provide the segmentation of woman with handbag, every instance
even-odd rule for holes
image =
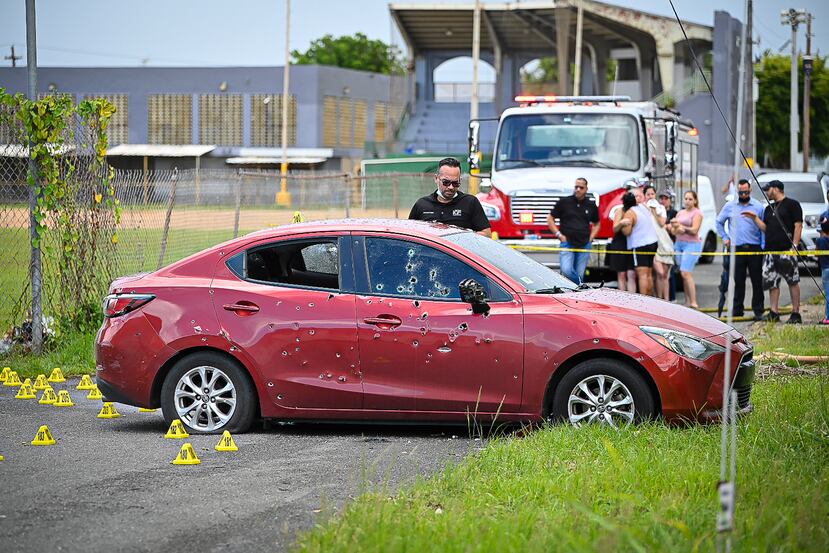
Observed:
[[[690,190],[684,193],[684,209],[678,212],[677,216],[669,223],[668,229],[676,238],[675,249],[686,296],[686,305],[695,309],[699,308],[696,299],[696,293],[695,284],[692,273],[695,266],[699,259],[702,248],[702,242],[699,236],[699,230],[704,216],[698,206],[698,197],[696,191]]]

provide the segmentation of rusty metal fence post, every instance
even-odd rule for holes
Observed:
[[[176,166],[173,171],[170,195],[168,201],[165,219],[163,229],[157,268],[159,269],[163,266],[163,262],[166,252],[170,223],[172,212],[176,199],[176,190],[178,178],[178,169]]]
[[[243,182],[247,182],[247,177],[240,174],[238,178],[235,195],[235,204],[234,223],[233,238],[237,238],[239,234],[240,209],[241,205],[241,191]]]

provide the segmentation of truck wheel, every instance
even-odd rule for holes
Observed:
[[[711,253],[715,251],[717,247],[717,238],[715,233],[709,232],[707,236],[703,245],[703,253]],[[701,264],[710,264],[714,261],[714,256],[710,255],[701,255],[699,262]]]

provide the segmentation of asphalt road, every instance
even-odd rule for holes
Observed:
[[[163,439],[166,428],[160,411],[148,413],[117,404],[121,418],[106,420],[96,418],[102,402],[85,399],[86,392],[73,390],[79,380],[71,379],[61,387],[69,389],[76,407],[59,408],[13,398],[17,388],[0,386],[0,453],[6,457],[0,464],[0,551],[7,553],[22,551],[282,551],[291,547],[297,531],[309,528],[366,489],[388,489],[390,494],[419,475],[431,475],[480,447],[482,442],[469,438],[466,428],[446,427],[290,425],[234,436],[239,452],[215,452],[218,436],[192,436],[185,440]],[[171,465],[183,442],[191,442],[202,462],[198,466]],[[47,424],[58,444],[38,448],[29,444],[41,424]]]

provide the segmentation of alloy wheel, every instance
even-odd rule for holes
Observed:
[[[174,393],[174,404],[178,417],[191,428],[206,432],[210,432],[223,427],[228,423],[236,410],[237,400],[237,391],[233,383],[226,373],[214,366],[198,366],[186,372],[177,382]]]
[[[577,426],[587,423],[597,423],[606,424],[613,427],[618,427],[634,422],[635,408],[633,396],[630,391],[621,380],[608,375],[598,374],[589,376],[580,381],[573,389],[570,394],[567,405],[567,412],[569,420],[572,424]]]

